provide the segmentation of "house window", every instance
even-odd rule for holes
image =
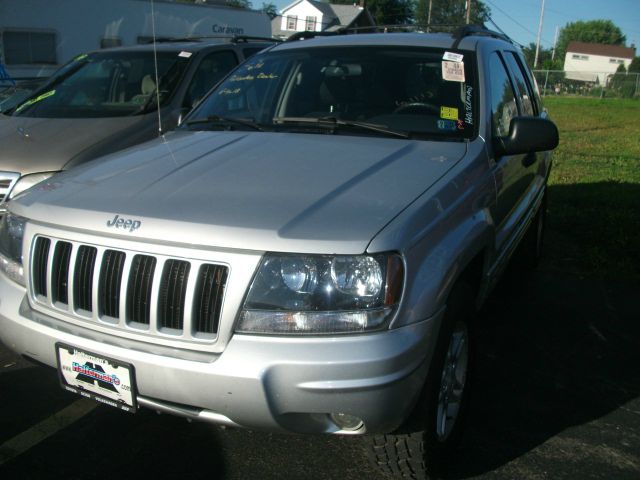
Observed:
[[[297,26],[297,16],[287,16],[287,30],[296,30]]]
[[[610,58],[609,61],[610,63],[617,64],[624,64],[624,60],[620,59]]]
[[[122,41],[120,38],[116,37],[103,37],[100,42],[100,47],[101,49],[114,47],[118,47],[122,45]]]
[[[572,54],[572,59],[577,60],[581,60],[585,61],[588,60],[589,57],[586,55],[584,55]]]
[[[315,16],[307,16],[306,19],[306,28],[305,26],[306,31],[315,31],[316,29],[316,25],[317,17]]]
[[[53,65],[57,64],[56,45],[56,37],[55,33],[32,31],[5,31],[2,35],[4,50],[4,58],[7,65],[51,64]]]

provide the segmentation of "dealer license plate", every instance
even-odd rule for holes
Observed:
[[[57,344],[58,370],[62,387],[67,390],[108,405],[133,413],[137,410],[134,370],[132,365],[78,349],[69,345]]]

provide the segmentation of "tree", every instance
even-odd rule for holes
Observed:
[[[628,68],[628,72],[631,73],[640,73],[640,57],[636,56],[631,62]]]
[[[538,62],[539,68],[545,69],[553,69],[552,54],[552,49],[545,49],[544,47],[540,46],[538,57]],[[533,68],[535,57],[536,47],[536,43],[532,42],[523,48],[523,53],[527,62],[531,68]]]
[[[437,24],[466,24],[466,2],[462,0],[431,0],[431,13],[430,22],[432,25]],[[490,16],[490,9],[485,3],[479,0],[471,0],[471,16],[470,21],[474,24],[482,24],[488,20]],[[417,0],[415,19],[416,23],[425,25],[429,23],[429,6],[430,0]]]
[[[261,11],[265,13],[269,16],[270,19],[273,19],[278,16],[277,9],[276,5],[272,2],[268,2],[268,3],[263,2],[262,5]]]
[[[558,39],[556,50],[556,57],[557,64],[562,67],[568,44],[572,41],[616,45],[624,45],[626,41],[626,37],[619,28],[610,20],[592,20],[588,21],[579,21],[566,24],[561,30]]]
[[[396,25],[409,23],[413,18],[413,0],[367,0],[365,5],[371,14],[377,25]],[[350,5],[354,4],[354,0],[334,0],[330,3],[341,4],[346,4]]]

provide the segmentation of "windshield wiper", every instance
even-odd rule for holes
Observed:
[[[390,129],[384,125],[374,124],[356,121],[344,120],[329,116],[324,117],[274,117],[273,122],[277,124],[294,123],[298,123],[313,124],[320,127],[326,127],[334,129],[339,126],[353,127],[399,137],[404,138],[409,138],[410,134],[407,132]]]
[[[216,123],[221,124],[235,124],[245,126],[260,131],[265,131],[259,124],[254,121],[246,119],[218,116],[220,115],[212,115],[207,117],[188,120],[184,124],[188,126],[198,124],[212,124]]]

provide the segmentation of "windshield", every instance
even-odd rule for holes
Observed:
[[[123,116],[145,112],[156,105],[156,87],[153,51],[122,52],[116,51],[106,51],[81,55],[55,73],[45,86],[17,107],[13,114],[17,116],[53,118],[108,117]],[[189,61],[186,57],[179,56],[179,52],[157,52],[160,102],[164,105],[171,97]]]
[[[242,128],[238,119],[253,123],[264,130],[312,131],[366,135],[390,135],[450,139],[472,138],[476,120],[474,92],[475,84],[473,64],[470,53],[458,54],[436,49],[400,47],[341,47],[315,48],[265,52],[252,58],[237,69],[207,97],[189,117],[186,128],[197,129],[213,128],[226,123],[227,128]]]

